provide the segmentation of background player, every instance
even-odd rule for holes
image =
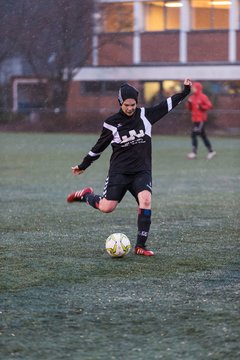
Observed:
[[[119,112],[111,116],[104,121],[102,132],[98,140],[80,164],[72,167],[72,171],[73,175],[78,175],[84,172],[93,162],[99,158],[101,154],[111,142],[112,150],[109,170],[102,195],[95,195],[92,188],[89,187],[82,190],[71,193],[67,198],[67,202],[85,202],[94,208],[106,213],[113,212],[128,190],[134,196],[138,204],[138,218],[137,225],[138,227],[137,240],[135,248],[135,254],[140,255],[150,256],[154,255],[153,251],[146,249],[146,243],[149,232],[151,221],[152,168],[151,139],[151,133],[152,125],[174,108],[190,93],[191,81],[187,78],[184,82],[184,87],[183,91],[168,98],[157,105],[149,108],[141,108],[137,107],[138,97],[138,91],[132,86],[128,84],[124,84],[119,90],[118,99],[120,106]]]
[[[198,82],[194,82],[192,89],[193,93],[188,99],[186,103],[186,107],[191,111],[192,123],[193,123],[191,136],[192,140],[192,152],[187,155],[189,159],[195,159],[197,156],[198,145],[198,141],[197,137],[199,136],[202,138],[203,142],[208,150],[207,159],[211,159],[217,154],[213,150],[210,142],[206,134],[205,128],[205,124],[207,120],[207,111],[212,108],[212,104],[208,97],[202,92],[202,85]]]

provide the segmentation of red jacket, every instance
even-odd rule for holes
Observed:
[[[193,88],[195,88],[195,90],[193,94],[189,97],[187,102],[186,103],[186,107],[191,111],[192,117],[192,121],[195,122],[206,122],[207,120],[207,112],[211,107],[212,109],[212,104],[208,97],[202,92],[202,86],[200,83],[196,82],[193,84]]]

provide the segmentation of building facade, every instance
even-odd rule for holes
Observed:
[[[91,117],[91,108],[93,116],[100,117],[106,116],[117,108],[114,100],[119,85],[126,81],[133,83],[141,90],[142,95],[141,102],[152,104],[159,100],[162,94],[166,96],[180,89],[182,80],[187,77],[202,82],[205,89],[212,98],[215,108],[213,117],[220,127],[227,126],[232,129],[240,127],[240,0],[173,0],[151,1],[144,0],[126,1],[96,0],[93,22],[92,52],[88,65],[77,71],[71,86],[68,104],[68,112],[72,117],[77,116],[81,113],[83,117]]]

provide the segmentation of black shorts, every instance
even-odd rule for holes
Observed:
[[[115,200],[120,202],[128,190],[134,197],[138,202],[137,196],[139,192],[146,190],[152,193],[152,177],[150,171],[143,171],[135,174],[112,174],[107,177],[104,188],[103,193],[103,197],[109,200]]]

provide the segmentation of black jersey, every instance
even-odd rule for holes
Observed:
[[[124,174],[132,174],[141,171],[151,171],[152,166],[151,135],[152,125],[159,120],[181,102],[190,92],[190,86],[184,86],[184,90],[180,93],[173,95],[155,106],[147,108],[136,108],[135,112],[132,116],[128,116],[121,110],[104,121],[102,132],[98,140],[91,150],[86,156],[83,161],[79,166],[80,169],[84,170],[91,165],[91,163],[99,158],[101,154],[111,142],[112,152],[110,163],[109,174],[121,173]]]

